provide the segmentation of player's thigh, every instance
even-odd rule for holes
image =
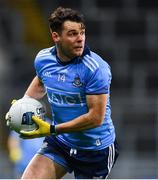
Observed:
[[[27,167],[22,176],[22,179],[50,179],[48,178],[54,179],[58,179],[64,176],[67,172],[64,167],[54,162],[45,156],[37,154],[34,158],[33,158]]]

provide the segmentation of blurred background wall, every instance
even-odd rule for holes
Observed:
[[[79,10],[85,15],[87,24],[87,41],[91,49],[98,52],[112,67],[113,79],[111,89],[112,116],[116,129],[118,141],[120,145],[120,156],[111,174],[111,178],[158,178],[158,90],[158,1],[156,0],[57,0],[0,0],[0,178],[11,178],[12,170],[12,165],[8,159],[8,152],[6,142],[9,131],[5,124],[4,117],[10,106],[11,100],[21,98],[35,74],[33,65],[34,57],[40,49],[52,46],[51,38],[49,32],[47,19],[52,11],[59,6],[70,7]]]

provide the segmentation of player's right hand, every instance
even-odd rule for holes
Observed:
[[[5,116],[6,124],[8,126],[10,126],[10,116],[8,111]]]
[[[8,111],[5,116],[6,124],[8,126],[10,126],[10,116]],[[11,103],[12,106],[17,100],[15,99],[13,99]]]
[[[50,124],[42,119],[36,116],[32,116],[32,120],[36,123],[38,128],[34,130],[30,131],[26,131],[22,130],[20,132],[20,137],[24,139],[29,139],[42,137],[50,135],[56,135],[56,133],[55,126]]]

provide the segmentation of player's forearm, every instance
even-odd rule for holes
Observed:
[[[33,98],[38,100],[42,98],[43,98],[43,97],[46,93],[44,88],[43,85],[38,78],[39,77],[35,77],[29,86],[26,92],[25,91],[25,95],[27,95]]]
[[[80,116],[70,121],[63,123],[60,124],[56,126],[56,129],[57,133],[64,133],[75,132],[90,129],[95,128],[101,125],[104,120],[105,115],[106,111],[106,105],[108,97],[108,94],[102,94],[100,95],[87,95],[87,102],[89,111],[87,113]]]
[[[76,132],[89,129],[95,128],[101,125],[103,121],[104,118],[100,116],[100,118],[96,116],[92,115],[89,114],[91,113],[86,113],[88,114],[85,114],[68,122],[63,123],[56,125],[56,130],[58,134],[63,133]]]

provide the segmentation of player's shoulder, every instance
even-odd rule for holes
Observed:
[[[84,55],[83,60],[84,65],[93,72],[94,72],[99,69],[106,68],[108,68],[109,70],[110,67],[106,60],[104,59],[99,55],[93,51],[90,51],[90,52]]]
[[[54,46],[52,47],[46,48],[39,51],[36,56],[35,60],[40,59],[48,58],[48,57],[52,55],[52,51],[56,48]]]
[[[97,59],[95,60],[99,63],[98,64],[106,66],[110,66],[109,65],[106,59],[103,59],[100,55],[93,51],[91,51],[91,56],[95,59]]]
[[[46,48],[39,51],[36,56],[34,61],[34,65],[36,70],[39,70],[47,65],[51,62],[52,62],[53,58],[55,61],[55,56],[53,54],[55,48],[54,46],[52,47]]]

